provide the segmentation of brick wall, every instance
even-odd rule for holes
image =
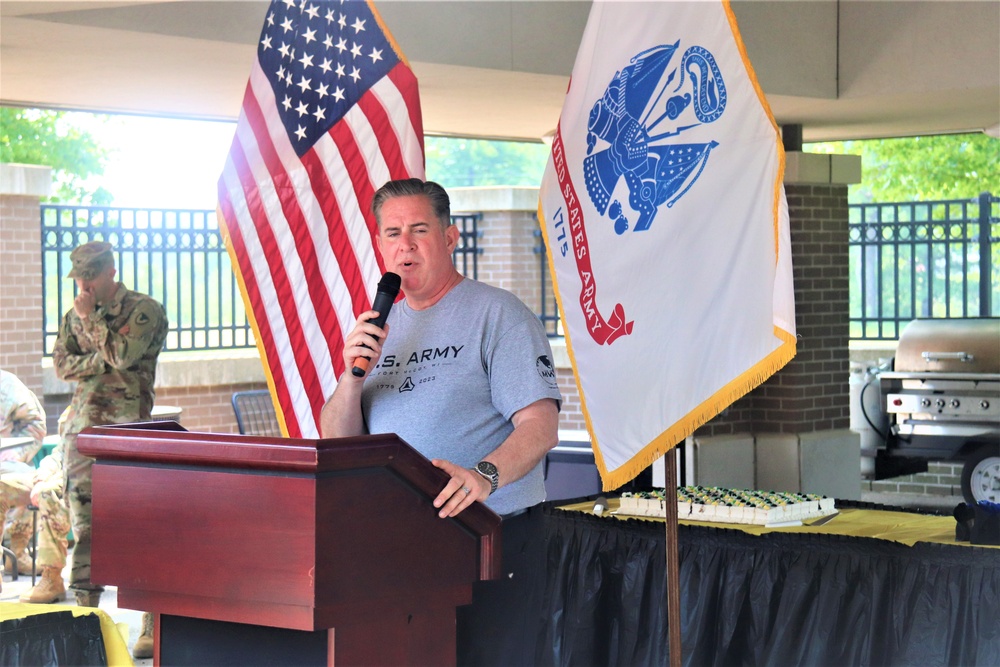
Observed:
[[[907,475],[885,480],[862,480],[862,492],[889,493],[906,493],[939,496],[962,496],[961,479],[963,463],[929,462],[927,472]]]
[[[790,216],[797,326],[799,337],[797,356],[762,386],[734,403],[695,433],[707,436],[767,431],[793,433],[849,428],[848,345],[848,256],[845,242],[848,216],[845,185],[786,185]],[[0,367],[15,373],[42,398],[43,388],[41,325],[41,251],[37,195],[20,195],[0,192],[0,257],[3,264],[3,279],[0,291]],[[533,309],[539,311],[541,258],[534,249],[540,244],[533,210],[502,211],[486,211],[480,225],[482,231],[479,279],[513,291]],[[238,431],[230,399],[236,391],[265,388],[265,384],[238,375],[240,382],[227,384],[195,383],[157,388],[157,404],[181,407],[181,423],[191,431],[230,433]],[[927,473],[877,482],[861,482],[866,491],[902,491],[946,495],[958,495],[958,465],[933,462]],[[564,399],[559,428],[570,430],[586,429],[576,385],[570,368],[558,367],[557,380]],[[55,392],[44,397],[51,433],[56,433],[55,422],[71,396]]]
[[[785,185],[789,210],[798,342],[796,357],[754,395],[755,423],[756,429],[777,432],[814,432],[849,428],[849,299],[848,210],[846,185]]]
[[[483,235],[479,242],[481,252],[478,265],[478,280],[513,292],[535,312],[539,312],[541,303],[540,282],[541,256],[534,250],[541,245],[541,239],[535,235],[538,225],[533,212],[518,211],[485,212],[478,226]]]
[[[40,362],[42,355],[42,297],[38,282],[41,274],[41,246],[38,196],[26,195],[1,195],[0,200],[0,256],[2,263],[2,288],[0,292],[0,368],[15,374],[29,389],[42,396],[42,372]]]
[[[238,429],[231,401],[233,392],[267,388],[265,383],[239,383],[208,386],[160,387],[156,389],[156,406],[173,406],[181,408],[180,422],[187,430],[197,432],[237,433]],[[58,418],[72,398],[72,394],[45,394],[43,402],[43,406],[46,411],[48,434],[58,434]]]
[[[801,433],[847,429],[849,425],[849,273],[847,237],[848,211],[846,185],[785,185],[789,209],[797,335],[797,354],[789,363],[756,389],[696,432],[703,436],[745,432]]]
[[[211,386],[173,387],[157,389],[157,405],[170,405],[182,408],[181,423],[187,430],[199,432],[239,433],[231,401],[234,392],[256,389],[267,389],[266,384],[249,383],[251,384],[228,384]]]
[[[579,395],[574,376],[571,368],[558,368],[556,375],[557,382],[562,396],[562,402],[560,415],[559,428],[567,430],[586,430],[586,424],[582,413]]]
[[[736,401],[726,408],[716,417],[697,429],[693,435],[703,437],[729,435],[743,433],[752,433],[754,428],[753,419],[753,392]]]

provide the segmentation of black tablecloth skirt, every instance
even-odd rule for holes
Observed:
[[[1000,552],[983,548],[919,543],[914,548],[880,539],[776,533],[754,536],[736,530],[679,526],[682,652],[684,665],[1000,665]],[[665,577],[664,524],[637,520],[622,521],[557,510],[554,504],[543,506],[528,540],[518,542],[517,552],[539,568],[537,572],[486,586],[507,588],[503,596],[480,594],[467,612],[478,619],[477,624],[459,623],[459,664],[527,665],[669,665]]]
[[[94,614],[76,616],[70,611],[59,611],[0,621],[0,666],[66,665],[96,667],[108,664],[99,617]]]

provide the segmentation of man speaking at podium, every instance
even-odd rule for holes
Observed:
[[[321,435],[330,438],[375,433],[395,433],[451,477],[433,503],[442,518],[453,517],[478,500],[503,516],[503,580],[477,587],[472,612],[459,614],[459,657],[461,662],[509,662],[513,656],[486,655],[488,641],[463,650],[463,624],[473,641],[489,630],[486,616],[493,616],[513,602],[510,581],[523,575],[518,568],[541,567],[541,563],[528,564],[526,543],[531,541],[531,507],[545,500],[542,460],[557,443],[560,400],[548,339],[539,319],[512,293],[463,277],[453,265],[452,255],[461,232],[450,221],[450,198],[439,184],[412,179],[388,182],[374,194],[372,209],[378,224],[377,242],[388,272],[399,274],[405,299],[391,308],[383,328],[374,323],[376,311],[363,312],[345,340],[343,356],[347,369],[321,413]],[[357,365],[370,369],[359,377],[350,371]],[[504,622],[511,624],[519,619],[507,617]]]
[[[389,182],[376,192],[372,206],[378,225],[378,244],[388,271],[399,274],[405,299],[390,310],[384,329],[371,322],[377,312],[363,312],[345,340],[343,355],[347,369],[353,369],[360,357],[370,358],[368,374],[358,377],[346,371],[320,415],[323,437],[343,437],[372,433],[395,433],[452,477],[434,503],[443,518],[456,515],[477,500],[503,516],[519,512],[544,500],[543,457],[556,444],[560,395],[555,381],[548,340],[539,319],[511,293],[463,277],[452,264],[452,253],[459,239],[459,230],[450,223],[450,203],[447,193],[436,183],[409,179]]]

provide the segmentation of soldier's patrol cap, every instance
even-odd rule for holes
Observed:
[[[72,264],[72,268],[67,277],[85,280],[92,280],[114,263],[111,244],[103,241],[92,241],[79,246],[71,252],[70,257]]]

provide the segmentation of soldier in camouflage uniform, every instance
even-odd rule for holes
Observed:
[[[0,541],[6,535],[17,560],[18,572],[31,572],[31,560],[26,548],[33,534],[32,518],[23,505],[13,502],[14,486],[13,474],[32,474],[34,470],[28,467],[42,446],[46,431],[46,414],[35,394],[12,373],[0,369],[0,437],[30,437],[32,441],[22,447],[0,451],[0,489]],[[6,563],[9,571],[13,569],[13,563]]]
[[[75,279],[78,291],[73,308],[65,314],[53,352],[54,367],[58,378],[77,383],[72,401],[60,420],[60,454],[66,481],[66,498],[69,505],[75,539],[70,581],[78,605],[97,607],[103,588],[90,582],[91,510],[91,471],[93,460],[77,451],[76,435],[87,426],[142,421],[150,418],[154,400],[154,382],[157,359],[166,337],[168,325],[164,307],[148,296],[130,290],[115,280],[115,267],[110,244],[94,241],[77,247],[71,254],[72,268],[68,276]],[[46,601],[51,587],[63,587],[58,570],[45,566],[42,571],[43,581],[20,599],[27,601]]]
[[[11,456],[5,452],[0,453],[0,460],[18,460],[29,464],[41,448],[46,434],[46,414],[36,395],[13,374],[0,369],[0,437],[32,437],[33,443],[14,450],[15,454]]]
[[[67,538],[70,528],[69,510],[64,500],[64,481],[61,450],[57,449],[50,455],[41,460],[38,470],[0,475],[0,512],[5,512],[12,508],[24,510],[29,502],[38,508],[39,530],[36,559],[37,564],[43,573],[48,569],[50,578],[55,577],[50,583],[45,602],[53,602],[65,598],[65,590],[61,577],[61,571],[65,567],[67,554]],[[30,572],[31,565],[29,560],[25,569]]]

